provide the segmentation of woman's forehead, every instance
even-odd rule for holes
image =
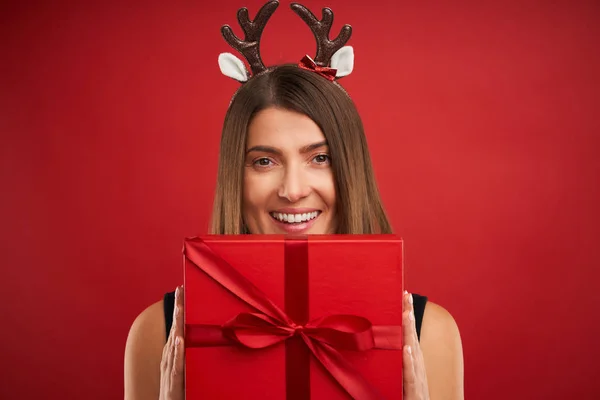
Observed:
[[[248,129],[247,148],[260,145],[267,145],[275,147],[295,147],[300,148],[315,143],[325,141],[325,136],[316,123],[307,116],[303,114],[283,109],[269,108],[258,113],[252,121]]]

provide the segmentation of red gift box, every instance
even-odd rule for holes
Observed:
[[[288,400],[355,399],[402,399],[402,333],[403,241],[395,235],[321,235],[298,237],[275,235],[208,235],[184,240],[185,329],[186,399],[284,399]]]

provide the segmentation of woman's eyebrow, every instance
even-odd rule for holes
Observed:
[[[281,151],[273,147],[264,145],[258,145],[250,148],[246,151],[246,155],[247,154],[254,151],[269,153],[277,155],[281,155],[282,153]],[[301,148],[300,151],[302,153],[306,153],[327,145],[327,140],[322,141],[307,145]]]
[[[301,149],[301,153],[306,153],[327,145],[327,141],[325,140],[305,146]]]
[[[279,155],[283,154],[279,150],[273,147],[261,145],[257,145],[250,148],[246,151],[246,155],[247,154],[251,152],[254,151],[264,152]]]

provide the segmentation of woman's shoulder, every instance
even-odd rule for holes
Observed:
[[[164,314],[165,300],[163,299],[159,300],[145,308],[134,320],[130,329],[129,335],[136,336],[138,332],[143,333],[139,336],[144,336],[149,333],[164,333]]]
[[[442,306],[426,299],[427,307],[424,309],[422,325],[422,334],[424,338],[433,338],[440,339],[440,336],[449,337],[455,339],[460,336],[458,326],[454,318],[450,312]],[[416,305],[417,299],[422,296],[414,295]]]
[[[126,346],[126,354],[137,355],[141,352],[150,351],[158,352],[159,349],[162,354],[162,349],[166,340],[165,335],[164,300],[160,300],[145,308],[134,320],[129,330]]]
[[[436,397],[442,393],[447,393],[450,386],[455,393],[457,398],[463,398],[459,396],[463,391],[464,365],[462,343],[458,325],[450,312],[440,305],[428,300],[423,317],[420,342],[424,362],[427,367],[427,375],[431,397]]]
[[[144,309],[135,319],[130,328],[126,343],[124,371],[125,375],[125,398],[158,398],[159,381],[156,374],[160,367],[165,340],[164,300],[160,300]]]

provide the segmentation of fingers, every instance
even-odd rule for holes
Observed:
[[[177,394],[175,398],[182,398],[184,387],[184,360],[185,356],[184,337],[184,329],[183,286],[179,286],[176,291],[174,314],[172,356],[170,357],[171,363],[169,370],[170,378],[171,390],[173,394]]]
[[[164,375],[164,373],[169,370],[169,356],[173,345],[174,337],[174,324],[172,324],[165,344],[163,348],[161,363],[161,371]],[[174,307],[173,314],[173,320],[175,323],[175,313],[176,309]],[[175,293],[175,298],[177,296],[178,287]]]
[[[175,349],[174,354],[173,364],[171,372],[171,382],[173,392],[178,392],[183,389],[184,381],[184,341],[183,337],[178,336],[175,341],[174,346]]]
[[[185,352],[183,332],[183,287],[181,286],[175,290],[175,303],[173,313],[173,321],[166,344],[163,349],[161,364],[161,399],[166,398],[173,400],[178,399],[183,399],[184,383],[184,366]]]
[[[176,291],[175,304],[175,314],[174,321],[176,321],[175,328],[175,333],[176,337],[180,337],[183,338],[184,334],[184,305],[183,286],[179,286]]]
[[[416,332],[416,326],[414,314],[413,302],[412,297],[409,293],[405,291],[403,297],[403,309],[404,307],[403,316],[403,334],[404,344],[411,346],[413,352],[417,346],[418,348],[418,340]]]
[[[413,399],[416,394],[416,373],[414,365],[414,359],[412,353],[412,347],[406,344],[403,349],[403,388],[404,398],[407,400]]]
[[[418,382],[416,360],[417,353],[420,349],[416,332],[416,327],[412,295],[405,291],[403,297],[403,336],[404,342],[403,353],[403,388],[405,399],[410,400],[416,398],[418,390]]]
[[[182,335],[178,335],[179,331],[183,331],[182,324],[182,308],[177,306],[181,297],[182,287],[177,287],[175,293],[175,306],[174,304],[172,323],[166,343],[163,349],[161,366],[163,373],[170,373],[173,367],[173,360],[175,356],[175,342],[177,337]]]
[[[174,356],[176,335],[178,311],[177,304],[177,300],[176,300],[179,295],[179,286],[175,292],[175,306],[174,304],[172,323],[168,339],[166,345],[166,354],[162,354],[166,359],[166,365],[165,371],[168,375],[172,369],[173,365],[173,360]]]

